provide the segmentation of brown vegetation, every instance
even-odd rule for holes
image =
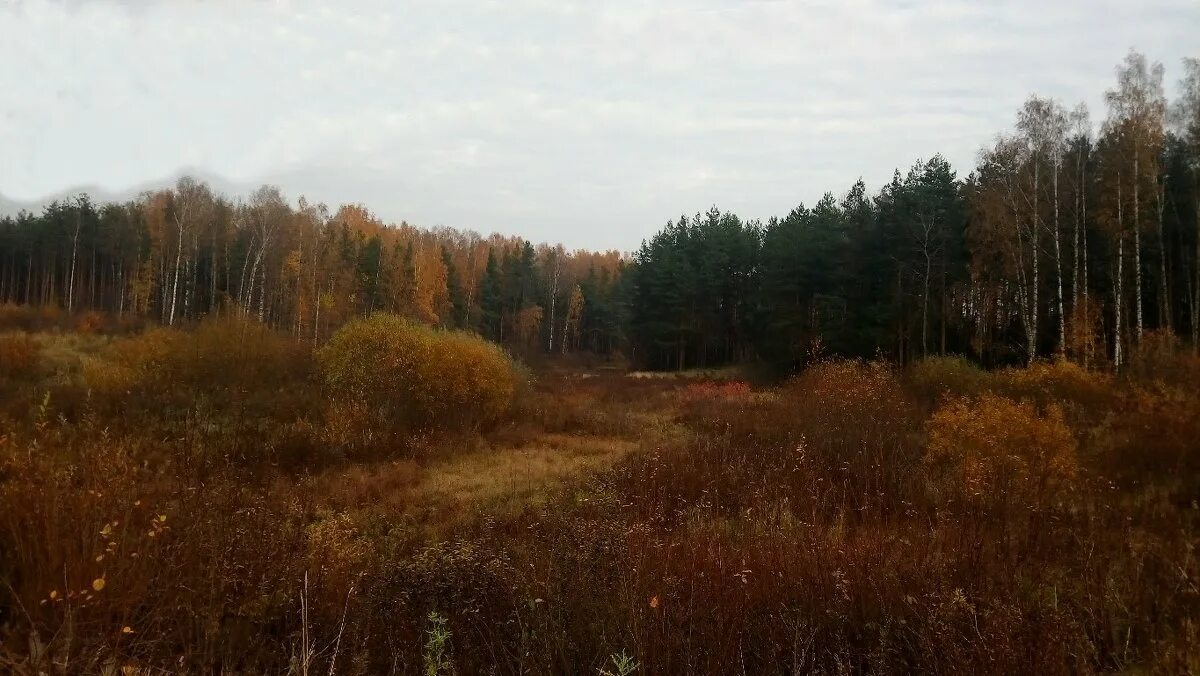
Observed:
[[[527,385],[503,353],[473,338],[380,317],[350,324],[316,355],[289,338],[237,319],[206,322],[192,330],[154,329],[126,337],[10,333],[0,336],[4,404],[0,431],[0,672],[102,672],[489,673],[596,673],[629,657],[639,673],[1067,673],[1138,670],[1178,673],[1199,667],[1200,563],[1196,557],[1200,419],[1193,358],[1147,338],[1121,378],[1059,362],[991,373],[951,358],[919,362],[903,372],[880,362],[822,361],[781,386],[542,370]],[[371,407],[372,415],[346,423],[346,405]]]

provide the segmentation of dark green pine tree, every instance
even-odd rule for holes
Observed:
[[[845,221],[847,242],[842,259],[838,261],[840,273],[839,282],[846,300],[847,319],[843,337],[845,354],[868,358],[890,349],[893,343],[889,329],[889,282],[893,279],[886,242],[880,233],[875,205],[867,195],[865,183],[860,179],[851,187],[841,205]]]
[[[447,247],[441,246],[442,261],[446,271],[446,282],[448,298],[450,305],[450,315],[443,325],[453,328],[460,328],[464,321],[466,301],[465,295],[458,271]]]
[[[501,328],[504,308],[503,303],[502,273],[493,248],[489,250],[485,270],[480,282],[478,323],[477,330],[484,337],[494,341],[499,341],[501,337]]]
[[[681,369],[686,367],[690,342],[694,334],[694,287],[697,279],[685,252],[691,233],[689,219],[684,215],[676,222],[668,222],[665,228],[648,241],[635,254],[630,274],[632,278],[630,329],[642,350],[642,355],[634,355],[650,366]]]
[[[373,236],[361,247],[356,268],[356,297],[359,302],[360,311],[365,314],[370,314],[376,310],[386,307],[386,297],[384,293],[382,242],[378,236]]]

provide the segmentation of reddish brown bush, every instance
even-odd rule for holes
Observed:
[[[106,323],[104,315],[98,311],[90,310],[82,313],[76,317],[74,324],[76,332],[86,334],[90,334],[100,332],[104,327]]]
[[[29,380],[37,376],[40,370],[40,347],[38,343],[30,334],[22,332],[6,332],[0,334],[0,383],[5,379],[19,381]]]

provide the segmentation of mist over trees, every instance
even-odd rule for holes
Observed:
[[[1119,66],[1098,124],[1086,107],[1035,94],[1016,113],[1013,126],[981,150],[976,167],[955,169],[940,155],[916,161],[874,192],[861,181],[763,223],[713,208],[672,219],[634,253],[573,251],[509,237],[383,223],[360,205],[290,204],[277,189],[265,186],[243,200],[221,196],[191,179],[125,204],[93,204],[85,195],[0,221],[0,302],[59,308],[69,314],[98,310],[123,320],[178,324],[210,315],[239,313],[318,344],[352,317],[385,310],[434,326],[469,329],[524,354],[585,352],[626,358],[643,367],[677,369],[756,361],[790,371],[821,353],[886,357],[902,363],[931,354],[964,353],[986,364],[1021,363],[1048,356],[1119,367],[1148,331],[1169,331],[1200,345],[1200,59],[1184,60],[1177,101],[1166,101],[1163,68],[1133,50]]]

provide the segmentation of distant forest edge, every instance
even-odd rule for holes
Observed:
[[[1148,331],[1200,344],[1200,59],[1184,59],[1179,99],[1168,104],[1163,89],[1164,68],[1132,50],[1119,67],[1103,122],[1095,129],[1084,105],[1069,110],[1054,99],[1031,96],[1020,110],[1013,132],[998,135],[964,179],[939,155],[917,162],[871,196],[861,179],[840,197],[828,192],[815,204],[766,221],[746,220],[717,208],[672,220],[635,253],[574,251],[498,235],[384,224],[359,204],[330,210],[301,198],[294,208],[275,187],[262,187],[244,200],[231,200],[190,179],[126,203],[94,204],[84,195],[0,221],[0,303],[50,308],[69,316],[98,311],[122,321],[176,325],[212,315],[242,313],[307,341],[321,342],[349,318],[378,311],[393,312],[430,325],[473,330],[524,355],[582,352],[627,360],[644,367],[674,369],[757,361],[790,371],[820,353],[889,358],[901,363],[930,354],[963,353],[991,365],[1054,356],[1118,368]]]

